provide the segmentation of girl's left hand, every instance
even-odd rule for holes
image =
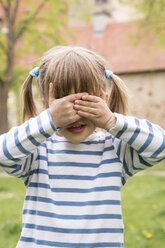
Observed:
[[[95,125],[95,126],[108,130],[113,127],[114,127],[116,123],[116,119],[114,113],[112,113],[105,101],[101,98],[96,96],[90,95],[84,95],[83,97],[82,95],[82,100],[76,100],[74,104],[74,109],[76,109],[79,116],[86,118],[92,121]]]

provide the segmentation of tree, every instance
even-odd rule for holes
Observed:
[[[147,40],[154,36],[154,41],[156,45],[159,45],[165,47],[165,1],[163,0],[120,0],[122,3],[127,4],[134,7],[139,14],[139,18],[136,22],[138,27],[138,34],[137,38],[149,41]]]
[[[18,91],[18,89],[22,72],[25,74],[25,63],[25,58],[31,54],[34,61],[34,55],[41,55],[42,52],[55,45],[65,44],[65,38],[66,31],[71,33],[68,23],[69,11],[70,5],[72,4],[74,9],[81,4],[82,0],[55,0],[23,0],[25,1],[17,0],[0,0],[0,56],[1,60],[0,77],[0,117],[1,115],[0,124],[0,134],[8,131],[8,115],[7,102],[9,90],[11,88]]]

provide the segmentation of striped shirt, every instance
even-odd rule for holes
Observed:
[[[23,209],[23,223],[21,235],[17,248],[39,248],[62,247],[78,248],[111,247],[124,247],[123,242],[123,224],[121,208],[121,188],[130,176],[141,170],[149,167],[165,158],[165,133],[163,129],[145,120],[140,120],[134,117],[127,117],[120,114],[116,114],[117,122],[115,127],[105,133],[99,132],[92,134],[84,141],[79,144],[75,144],[68,141],[64,138],[56,135],[49,110],[45,110],[38,116],[31,119],[18,127],[14,127],[7,133],[0,136],[0,164],[8,173],[22,179],[27,189]]]

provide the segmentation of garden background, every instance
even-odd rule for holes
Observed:
[[[21,115],[22,101],[20,97],[21,84],[32,67],[38,64],[38,59],[44,51],[55,45],[81,45],[93,50],[104,56],[110,64],[112,70],[124,80],[130,90],[130,102],[131,114],[141,118],[145,118],[165,128],[165,99],[164,95],[165,87],[165,4],[165,0],[85,0],[35,0],[0,0],[0,60],[1,64],[0,73],[0,135],[13,126],[21,124]],[[128,180],[122,191],[122,202],[125,230],[125,248],[165,248],[165,162],[151,168]],[[0,248],[15,248],[21,231],[22,206],[25,194],[25,187],[21,181],[5,174],[0,169]],[[39,102],[39,96],[36,90],[36,101]]]

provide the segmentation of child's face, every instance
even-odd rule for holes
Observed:
[[[91,121],[84,118],[81,118],[80,120],[67,126],[68,127],[62,128],[60,129],[59,134],[65,137],[65,138],[73,143],[79,143],[84,141],[87,137],[93,133],[96,128],[94,124]]]

